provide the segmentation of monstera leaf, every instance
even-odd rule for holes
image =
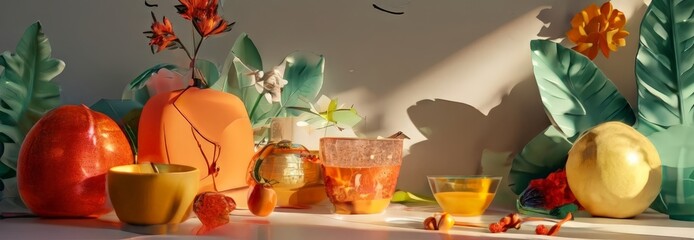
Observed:
[[[572,144],[568,139],[553,126],[549,126],[547,129],[532,139],[513,160],[512,166],[508,177],[509,186],[513,192],[520,195],[527,187],[532,179],[544,178],[553,172],[559,169],[564,168],[568,154]]]
[[[636,70],[638,94],[638,123],[637,128],[646,135],[677,125],[694,126],[694,51],[693,47],[694,41],[694,2],[683,0],[653,0],[645,14],[640,27],[641,37],[636,62]]]
[[[571,141],[575,140],[580,133],[600,123],[608,121],[621,121],[629,125],[633,125],[635,118],[633,111],[625,99],[617,90],[613,83],[586,57],[572,50],[547,40],[531,40],[532,59],[536,81],[539,88],[544,107],[555,127]]]
[[[25,32],[16,48],[16,53],[5,52],[0,57],[0,66],[5,67],[0,77],[0,116],[0,139],[4,144],[4,151],[0,160],[1,164],[16,171],[17,159],[21,143],[29,130],[46,112],[60,105],[60,86],[50,81],[56,76],[62,72],[65,66],[63,61],[51,57],[51,47],[46,37],[41,30],[41,24],[37,22],[29,27]]]

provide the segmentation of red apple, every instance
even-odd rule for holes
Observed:
[[[129,143],[117,124],[105,115],[91,110],[85,106],[68,105],[54,109],[42,117],[32,128],[27,135],[20,150],[18,162],[18,186],[21,198],[30,210],[39,216],[50,217],[94,217],[108,212],[112,209],[107,202],[106,181],[106,174],[111,167],[133,163],[133,157]]]

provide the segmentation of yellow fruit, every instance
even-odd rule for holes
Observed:
[[[657,196],[660,190],[662,174],[660,158],[653,144],[644,136],[631,127],[620,122],[607,122],[598,125],[584,133],[575,143],[569,152],[566,169],[568,183],[572,191],[581,205],[594,216],[618,218],[627,218],[635,216],[643,212]]]

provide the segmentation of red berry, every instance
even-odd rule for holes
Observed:
[[[535,230],[536,234],[541,235],[548,235],[549,233],[549,229],[547,229],[545,225],[540,224],[539,226],[538,224]]]
[[[193,210],[206,229],[209,230],[227,224],[229,221],[229,215],[236,207],[236,203],[232,198],[216,192],[205,192],[197,195],[193,204]]]

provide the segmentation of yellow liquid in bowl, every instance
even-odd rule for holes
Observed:
[[[475,216],[482,215],[494,198],[494,193],[461,192],[460,192],[439,192],[434,195],[438,203],[445,212],[456,215],[471,216]]]

